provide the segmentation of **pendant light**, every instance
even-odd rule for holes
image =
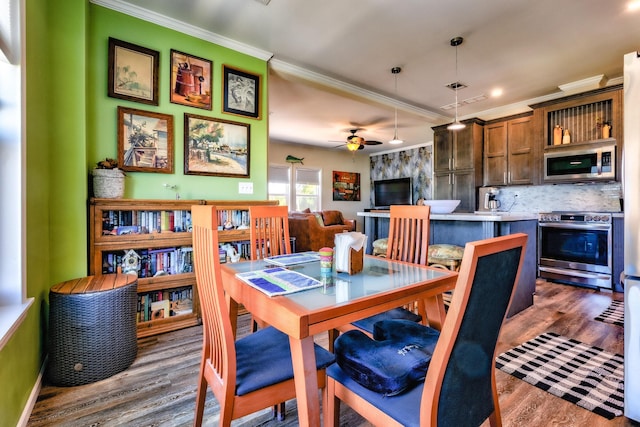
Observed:
[[[451,39],[450,44],[455,47],[456,57],[455,67],[456,73],[456,80],[454,84],[455,98],[455,121],[446,128],[452,130],[459,130],[465,128],[466,125],[458,121],[458,89],[460,85],[458,79],[458,47],[463,41],[462,37],[458,36]]]
[[[397,104],[395,107],[395,119],[394,134],[393,138],[389,143],[394,145],[401,144],[405,141],[398,138],[397,133]],[[395,78],[395,87],[396,103],[397,101],[398,96],[397,89],[397,76],[401,71],[401,67],[392,67],[391,71]]]

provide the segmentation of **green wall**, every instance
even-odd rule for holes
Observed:
[[[163,188],[162,183],[177,185],[181,198],[234,199],[266,199],[267,137],[267,62],[91,4],[86,0],[25,0],[26,28],[26,216],[26,296],[36,298],[25,319],[0,353],[0,427],[16,425],[35,385],[45,356],[46,324],[48,317],[48,289],[56,283],[87,274],[87,207],[89,174],[96,161],[117,155],[116,110],[119,105],[174,115],[175,129],[174,174],[127,173],[125,198],[174,198],[174,193]],[[249,123],[251,127],[250,179],[214,177],[188,176],[183,175],[183,116],[185,112]],[[107,49],[109,36],[160,51],[160,105],[156,107],[107,97]],[[169,103],[169,52],[171,48],[214,61],[213,112]],[[262,95],[262,120],[248,119],[221,113],[222,64],[226,64],[263,76]],[[254,195],[239,195],[236,190],[240,181],[253,181]]]
[[[267,141],[268,137],[266,88],[267,62],[238,52],[101,7],[92,5],[89,7],[88,70],[88,97],[90,101],[87,112],[87,171],[99,160],[117,155],[117,107],[120,106],[174,115],[174,174],[128,172],[125,187],[125,198],[174,198],[174,192],[166,189],[162,184],[177,185],[181,199],[265,199],[267,195],[266,179],[267,167]],[[194,114],[250,124],[250,179],[184,175],[183,170],[184,149],[183,140],[184,113]],[[108,43],[109,37],[146,47],[160,52],[159,87],[159,107],[107,97]],[[170,103],[170,49],[213,61],[213,90],[212,111]],[[222,113],[222,64],[228,65],[262,76],[261,110],[263,119],[259,120]],[[238,195],[238,182],[253,181],[254,195]]]

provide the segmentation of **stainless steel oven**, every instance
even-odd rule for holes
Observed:
[[[603,288],[612,288],[612,217],[610,213],[591,213],[552,212],[539,214],[538,241],[539,276],[551,280],[592,287]]]

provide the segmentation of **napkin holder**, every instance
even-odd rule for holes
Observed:
[[[351,275],[359,273],[363,270],[363,262],[364,246],[360,250],[356,250],[352,248],[349,248],[349,256],[348,271],[343,271],[339,269],[335,270],[338,272],[345,272]]]

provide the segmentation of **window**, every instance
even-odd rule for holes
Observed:
[[[296,210],[300,211],[308,208],[312,211],[317,211],[321,210],[321,192],[320,179],[321,171],[317,169],[297,168],[296,170],[295,191],[295,195],[294,195]]]
[[[0,149],[3,165],[0,169],[0,227],[0,301],[0,349],[6,342],[11,332],[16,326],[19,319],[24,318],[24,310],[34,300],[26,301],[23,286],[24,254],[22,212],[23,195],[22,174],[24,160],[22,154],[22,125],[23,121],[21,93],[22,83],[21,50],[19,24],[20,9],[18,0],[0,0]]]
[[[290,168],[287,166],[282,166],[270,165],[268,175],[268,200],[278,200],[280,205],[284,205],[289,206],[290,192]]]

